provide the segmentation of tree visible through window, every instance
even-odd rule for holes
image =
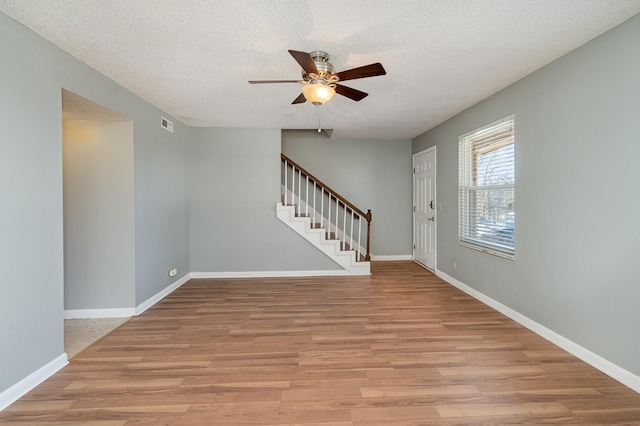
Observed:
[[[461,244],[489,252],[513,257],[515,250],[515,158],[514,117],[510,116],[503,119],[459,137],[459,240]]]

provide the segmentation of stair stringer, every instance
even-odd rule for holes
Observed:
[[[354,250],[341,250],[339,240],[326,240],[325,228],[311,228],[311,217],[297,217],[295,213],[295,206],[285,206],[281,203],[276,203],[276,217],[288,226],[348,272],[353,275],[370,275],[370,262],[356,262],[356,254]]]

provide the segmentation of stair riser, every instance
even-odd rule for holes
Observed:
[[[311,228],[311,220],[309,217],[296,215],[295,206],[284,206],[279,202],[276,207],[277,217],[284,223],[312,244],[344,269],[355,275],[370,275],[370,266],[369,262],[358,262],[356,258],[356,252],[352,250],[341,250],[342,241],[334,239],[327,239],[327,234],[323,228]]]

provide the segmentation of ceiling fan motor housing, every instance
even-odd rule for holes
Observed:
[[[329,62],[329,54],[323,51],[317,50],[309,53],[314,62],[318,71],[318,75],[310,74],[303,70],[302,71],[302,76],[305,81],[313,83],[328,84],[335,83],[331,77],[334,73],[334,66]]]

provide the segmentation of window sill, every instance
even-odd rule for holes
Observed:
[[[458,241],[458,245],[465,247],[478,251],[488,254],[507,259],[511,260],[515,260],[515,254],[508,253],[494,249],[484,246],[466,242],[462,241]]]

